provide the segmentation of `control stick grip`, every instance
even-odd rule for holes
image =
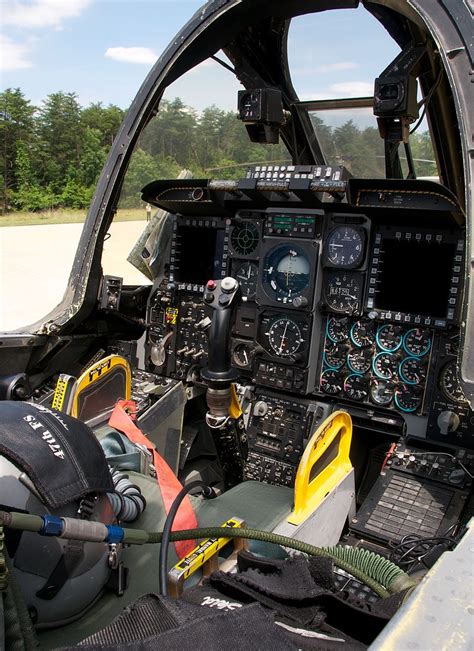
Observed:
[[[204,298],[205,303],[213,309],[212,321],[208,332],[209,342],[208,363],[206,368],[202,370],[202,376],[204,380],[208,381],[229,383],[236,379],[237,374],[231,365],[231,332],[235,308],[241,295],[239,284],[234,278],[227,277],[219,281],[211,280],[207,282]]]

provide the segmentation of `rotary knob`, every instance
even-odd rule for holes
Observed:
[[[457,430],[460,424],[460,418],[455,412],[446,410],[440,413],[438,417],[437,422],[441,434],[446,435]]]

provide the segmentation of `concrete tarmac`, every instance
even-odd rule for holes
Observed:
[[[6,332],[37,321],[57,305],[62,299],[67,283],[81,233],[84,224],[47,225],[4,227],[0,228],[0,332]],[[110,230],[111,237],[104,243],[103,268],[105,274],[123,277],[125,284],[146,284],[150,282],[143,274],[134,268],[126,259],[131,249],[146,226],[146,221],[112,223]]]

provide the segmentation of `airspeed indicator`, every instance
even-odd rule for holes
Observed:
[[[365,233],[364,229],[347,225],[337,227],[330,232],[326,242],[326,264],[333,267],[351,269],[358,267],[362,262],[364,256],[365,244]]]

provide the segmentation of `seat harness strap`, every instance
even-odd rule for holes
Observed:
[[[142,432],[134,422],[136,411],[136,403],[131,400],[118,400],[109,420],[109,425],[124,434],[133,443],[144,447],[151,453],[156,472],[157,482],[167,515],[175,498],[183,487],[170,467],[157,451],[154,445]],[[190,499],[186,496],[180,506],[175,518],[172,531],[197,528],[198,524]],[[177,555],[181,559],[191,551],[196,545],[194,540],[174,542]]]

